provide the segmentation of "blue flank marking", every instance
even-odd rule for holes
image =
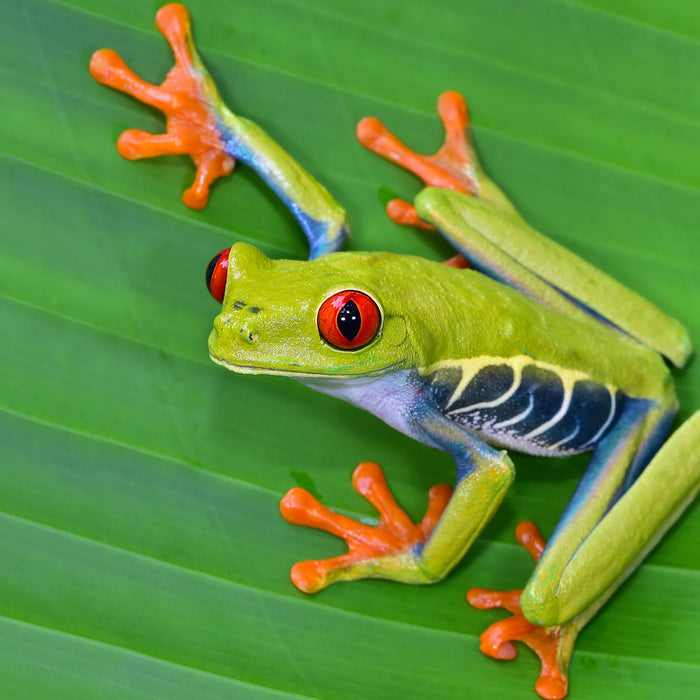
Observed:
[[[533,364],[524,367],[516,387],[514,370],[507,362],[494,360],[494,364],[483,367],[470,378],[460,396],[448,405],[454,391],[462,377],[462,370],[458,368],[441,369],[429,378],[431,394],[443,413],[466,428],[482,431],[482,437],[524,452],[551,457],[591,450],[610,432],[624,409],[627,398],[619,389],[613,393],[606,387],[589,380],[577,380],[573,386],[566,412],[544,431],[529,438],[529,434],[555,418],[563,407],[565,398],[565,389],[561,379],[557,373]],[[483,403],[496,403],[485,407]]]
[[[611,508],[619,499],[633,484],[666,440],[670,431],[671,425],[676,413],[675,409],[669,411],[661,418],[650,432],[638,450],[629,468],[625,479],[610,505]]]
[[[629,398],[621,415],[612,429],[596,448],[585,473],[550,538],[549,543],[554,542],[560,532],[569,524],[581,507],[585,505],[596,490],[596,484],[607,479],[610,475],[611,471],[622,466],[627,468],[627,474],[622,487],[608,505],[608,511],[624,493],[634,479],[643,469],[654,454],[649,448],[654,446],[655,440],[647,440],[634,456],[630,465],[619,465],[617,452],[625,448],[630,440],[634,439],[641,424],[649,412],[654,406],[654,402],[643,399]],[[662,420],[666,428],[668,428],[668,420]]]

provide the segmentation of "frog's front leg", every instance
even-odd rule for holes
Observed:
[[[444,416],[430,404],[418,402],[409,406],[402,419],[401,429],[422,442],[449,452],[457,464],[457,482],[450,498],[448,487],[440,486],[431,490],[429,507],[421,525],[414,525],[397,505],[376,465],[371,470],[362,464],[354,478],[355,488],[377,508],[381,516],[379,526],[373,528],[330,511],[302,489],[292,489],[281,503],[282,514],[289,522],[321,529],[343,538],[349,546],[349,553],[335,559],[304,562],[295,566],[292,572],[293,583],[306,592],[315,592],[336,581],[366,578],[381,578],[415,584],[426,584],[441,580],[459,561],[498,507],[514,477],[513,465],[506,453],[494,449]]]
[[[345,212],[322,185],[309,174],[256,124],[231,112],[224,104],[194,45],[191,34],[189,13],[183,5],[171,4],[159,9],[156,18],[156,26],[172,47],[176,63],[161,86],[152,85],[142,80],[130,70],[116,52],[105,49],[95,52],[89,65],[92,75],[99,82],[127,93],[165,113],[167,118],[167,134],[155,135],[137,130],[129,130],[123,133],[118,142],[118,151],[127,159],[147,158],[167,154],[189,154],[197,166],[196,182],[182,195],[186,206],[198,209],[207,205],[210,184],[217,178],[230,173],[237,159],[253,168],[297,218],[310,243],[310,259],[339,249],[349,233]]]
[[[429,492],[429,504],[425,515],[419,524],[414,524],[397,503],[387,485],[381,468],[375,463],[362,463],[354,471],[352,480],[353,488],[373,505],[380,515],[378,527],[374,527],[358,522],[330,510],[304,489],[298,487],[290,490],[281,501],[280,510],[284,518],[292,524],[306,526],[325,531],[344,539],[349,550],[347,554],[330,559],[305,561],[295,564],[291,571],[291,579],[299,589],[307,593],[313,593],[336,581],[375,577],[392,571],[397,581],[404,575],[407,583],[417,583],[413,557],[414,550],[426,541],[447,504],[452,490],[445,484],[435,485]]]

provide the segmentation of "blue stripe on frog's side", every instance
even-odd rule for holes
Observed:
[[[594,382],[581,372],[561,371],[523,356],[512,358],[480,358],[442,363],[430,369],[426,374],[433,396],[443,414],[490,443],[544,456],[561,456],[591,450],[609,433],[623,410],[627,397],[617,388]]]

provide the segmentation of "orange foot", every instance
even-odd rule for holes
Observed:
[[[437,108],[445,129],[445,143],[434,155],[426,156],[416,154],[391,133],[377,118],[369,117],[361,120],[357,127],[357,139],[368,149],[418,175],[427,186],[446,188],[476,196],[478,189],[476,170],[476,160],[467,138],[466,130],[469,126],[467,104],[462,95],[456,92],[446,92],[439,96]],[[387,206],[387,213],[394,222],[405,225],[412,225],[434,230],[432,226],[420,220],[413,205],[401,199],[392,199]]]
[[[291,570],[292,581],[302,592],[313,593],[336,581],[363,578],[387,578],[420,584],[420,574],[413,563],[413,549],[426,541],[440,517],[451,495],[451,489],[444,484],[435,486],[429,491],[429,504],[425,516],[417,526],[398,505],[388,487],[380,466],[373,463],[362,463],[355,469],[352,482],[355,490],[372,504],[381,515],[377,527],[366,525],[331,511],[302,488],[291,489],[281,501],[280,508],[283,517],[290,523],[319,529],[343,538],[349,549],[348,554],[329,559],[298,562]]]
[[[467,600],[473,606],[480,609],[504,608],[513,613],[511,617],[491,625],[481,636],[480,650],[487,655],[499,659],[514,659],[518,653],[513,641],[522,641],[539,656],[541,663],[541,672],[535,687],[541,697],[553,700],[564,698],[568,690],[568,667],[573,644],[578,630],[570,624],[550,627],[540,627],[531,623],[523,616],[519,603],[521,590],[506,592],[477,588],[471,588],[467,594]],[[523,522],[516,528],[516,537],[537,563],[545,547],[545,543],[536,526],[530,522]]]
[[[118,151],[124,157],[131,160],[169,154],[190,154],[197,168],[194,184],[183,193],[183,201],[189,208],[200,209],[207,204],[210,184],[219,177],[231,173],[235,164],[234,158],[225,152],[217,128],[215,110],[220,100],[198,56],[191,37],[189,12],[182,5],[170,4],[160,9],[156,16],[156,27],[165,36],[172,49],[176,64],[160,87],[146,82],[133,73],[115,51],[104,49],[95,52],[90,63],[91,74],[98,82],[124,92],[164,112],[167,119],[167,133],[156,135],[134,129],[127,130],[120,137],[117,144]]]

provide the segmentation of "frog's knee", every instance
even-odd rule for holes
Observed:
[[[528,621],[538,626],[547,627],[564,624],[570,620],[572,616],[567,616],[562,612],[558,592],[553,586],[537,581],[533,581],[523,591],[520,598],[520,605],[523,614]]]
[[[425,187],[416,197],[414,201],[415,206],[418,213],[421,218],[432,218],[438,216],[448,208],[450,207],[451,195],[452,191],[437,187]]]

